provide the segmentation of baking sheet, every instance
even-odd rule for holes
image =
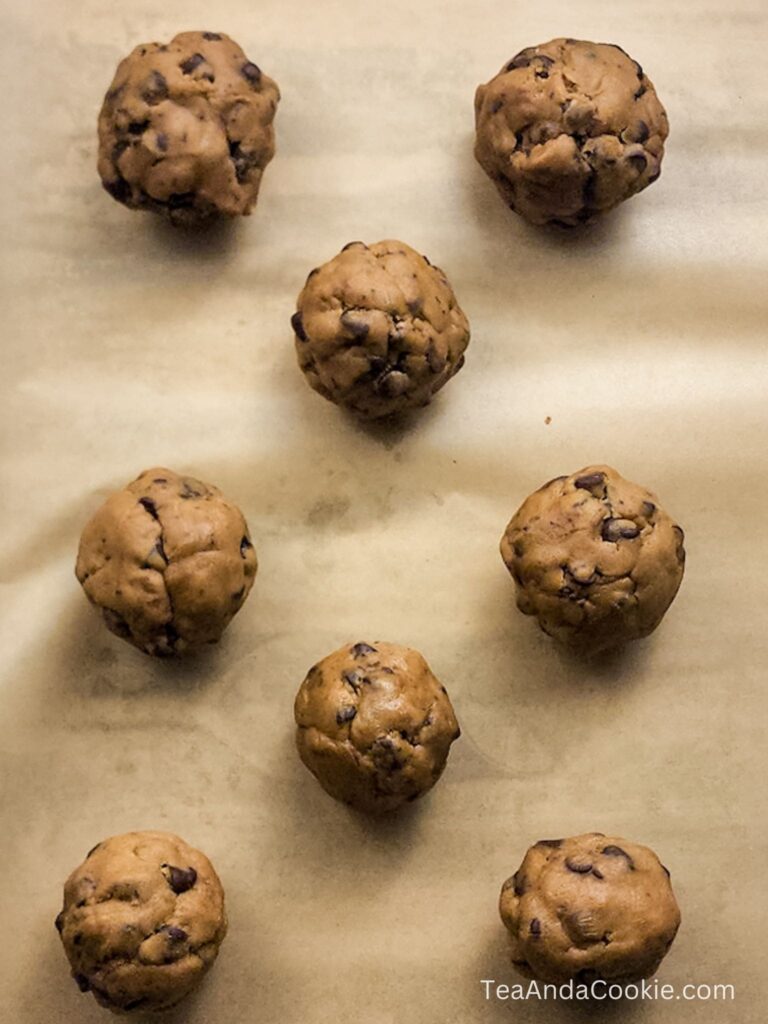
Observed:
[[[538,837],[602,829],[652,845],[671,869],[684,923],[659,976],[664,983],[733,983],[735,1002],[656,1002],[597,1008],[598,1017],[626,1022],[762,1022],[766,1007],[765,722],[766,287],[767,11],[763,1],[612,3],[307,2],[133,3],[4,2],[3,329],[0,754],[2,769],[0,1017],[11,1022],[85,1024],[109,1018],[73,985],[53,925],[64,878],[99,838],[134,828],[173,829],[211,856],[227,890],[231,932],[201,993],[170,1016],[174,1022],[555,1022],[587,1019],[585,1007],[485,1000],[481,979],[514,980],[495,903],[499,886]],[[670,114],[672,132],[661,181],[594,229],[567,238],[528,228],[505,209],[472,157],[473,91],[520,48],[561,34],[619,42],[645,66]],[[95,174],[95,115],[116,63],[134,44],[191,28],[228,31],[281,84],[277,150],[252,219],[196,238],[119,207],[102,192]],[[601,667],[586,669],[559,652],[519,613],[496,544],[509,517],[527,493],[552,476],[601,460],[654,490],[687,531],[688,566],[682,590],[657,635]],[[216,651],[192,663],[155,663],[107,634],[79,591],[72,570],[80,527],[106,494],[152,464],[165,464],[216,483],[245,510],[262,564],[253,594]],[[408,428],[360,428],[309,390],[295,367],[288,319],[307,271],[352,239],[402,238],[444,267],[473,326],[466,368]],[[372,823],[326,799],[292,751],[292,698],[308,666],[344,641],[391,639],[420,648],[450,692],[464,732],[430,798],[394,820]]]

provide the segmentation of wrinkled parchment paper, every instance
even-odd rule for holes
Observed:
[[[89,1024],[110,1018],[72,984],[53,924],[64,878],[99,838],[135,828],[173,829],[209,854],[226,885],[231,926],[220,959],[198,995],[169,1017],[173,1024],[565,1022],[762,1022],[766,1004],[765,610],[767,153],[768,10],[762,0],[613,3],[263,1],[10,4],[3,4],[3,331],[0,750],[2,768],[0,1017],[15,1024]],[[95,116],[117,61],[136,44],[192,28],[228,31],[282,86],[277,152],[253,218],[197,238],[120,208],[101,191],[95,172]],[[672,132],[661,181],[594,229],[566,237],[528,228],[505,209],[472,157],[473,91],[517,51],[558,34],[619,42],[645,66],[669,112]],[[664,983],[733,983],[735,1003],[659,1002],[600,1009],[485,1000],[481,979],[514,980],[496,907],[499,886],[537,838],[592,830],[619,834],[652,845],[671,869],[684,923],[659,976]],[[602,666],[585,667],[562,655],[514,608],[513,587],[496,550],[503,527],[525,495],[551,477],[602,460],[653,489],[686,530],[689,564],[681,592],[656,636]],[[244,508],[262,561],[254,592],[218,649],[194,663],[154,663],[107,633],[80,593],[72,572],[80,528],[105,495],[151,464],[166,464],[215,483]],[[473,326],[466,366],[426,413],[404,428],[361,428],[309,390],[295,367],[289,318],[306,273],[352,239],[403,238],[445,269]],[[383,638],[417,646],[448,688],[465,731],[434,794],[400,818],[372,824],[328,800],[299,763],[292,746],[292,698],[308,666],[342,642]]]

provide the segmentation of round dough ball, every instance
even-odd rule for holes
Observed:
[[[150,43],[138,46],[120,64],[102,105],[98,123],[99,148],[98,169],[105,189],[118,201],[131,208],[165,213],[175,222],[196,222],[214,215],[233,216],[250,213],[257,199],[262,174],[275,152],[273,121],[280,96],[276,83],[259,69],[227,35],[210,32],[183,32],[167,44]]]
[[[329,262],[311,272],[297,302],[297,311],[292,318],[299,364],[311,386],[325,398],[367,419],[382,418],[428,404],[435,393],[462,367],[470,336],[469,325],[443,272],[406,244],[390,240],[368,246],[361,242],[351,242]]]
[[[524,614],[535,615],[542,629],[551,636],[585,652],[598,652],[649,635],[659,624],[677,592],[683,576],[685,558],[683,530],[662,510],[654,493],[628,481],[608,466],[595,464],[570,475],[555,478],[528,497],[508,525],[500,543],[502,557],[517,585],[517,605]]]
[[[368,813],[388,812],[414,800],[430,790],[443,772],[452,742],[461,734],[449,697],[419,652],[393,643],[359,643],[336,650],[310,669],[297,694],[294,707],[297,749],[303,762],[330,796]]]
[[[115,1012],[156,1011],[172,1007],[196,987],[215,960],[227,929],[223,889],[214,868],[205,856],[178,837],[165,832],[143,831],[112,837],[98,844],[67,880],[64,887],[64,906],[55,923],[76,981],[83,992],[91,991],[99,1003]]]
[[[165,656],[184,653],[217,641],[250,592],[257,570],[257,558],[243,514],[213,486],[161,467],[144,471],[136,480],[110,496],[82,531],[75,572],[89,600],[99,609],[109,630],[150,655]]]
[[[637,981],[653,975],[673,942],[680,923],[680,912],[669,881],[669,873],[650,848],[600,833],[591,833],[570,838],[540,841],[529,849],[519,869],[502,887],[499,906],[501,918],[511,938],[511,962],[524,976],[556,984],[572,980],[587,982],[599,979],[617,982]]]
[[[524,50],[506,64],[496,76],[476,90],[476,158],[512,209],[534,224],[556,223],[574,226],[610,209],[647,187],[660,176],[665,141],[669,132],[667,115],[642,67],[616,45],[559,38]]]

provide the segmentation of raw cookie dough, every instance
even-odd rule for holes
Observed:
[[[67,880],[64,887],[64,906],[55,923],[76,981],[83,992],[91,991],[100,1004],[116,1012],[164,1010],[176,1004],[197,986],[215,960],[227,929],[223,888],[208,858],[176,836],[165,832],[143,831],[116,836],[99,843]]]
[[[509,206],[533,224],[553,222],[566,226],[574,226],[610,209],[648,186],[659,177],[665,142],[669,131],[667,115],[642,67],[617,46],[560,38],[522,51],[486,84],[478,87],[475,98],[476,132],[475,156]]]
[[[109,630],[149,654],[161,656],[183,653],[217,641],[250,592],[257,569],[257,557],[242,513],[213,486],[161,467],[144,471],[135,481],[111,495],[89,522],[82,533],[75,572],[89,600],[100,610]]]
[[[138,46],[120,64],[102,105],[98,123],[99,148],[98,169],[105,189],[125,206],[165,213],[175,222],[194,222],[216,215],[249,214],[257,199],[262,174],[275,151],[273,121],[280,96],[276,83],[259,69],[227,35],[210,32],[183,32],[166,45],[151,43]]]
[[[393,643],[359,643],[336,650],[310,669],[295,699],[296,740],[299,756],[329,795],[368,813],[388,812],[425,794],[442,775],[451,744],[461,733],[447,692],[435,677],[419,652]]]
[[[680,587],[684,568],[683,530],[662,510],[654,493],[628,481],[608,466],[594,465],[548,482],[527,498],[508,525],[500,545],[502,557],[516,583],[518,608],[525,614],[536,616],[542,629],[551,636],[585,652],[596,652],[647,636],[657,627]]]
[[[382,418],[428,404],[434,394],[462,367],[470,335],[469,325],[443,272],[406,244],[390,240],[368,246],[361,242],[350,242],[335,258],[311,272],[297,302],[297,311],[292,318],[299,364],[311,386],[325,398],[367,419]]]
[[[680,923],[680,913],[669,881],[669,872],[649,848],[623,839],[591,833],[570,838],[540,841],[529,849],[520,868],[502,887],[499,907],[502,920],[510,936],[512,963],[525,976],[556,984],[572,980],[586,982],[598,979],[619,982],[637,981],[653,975],[673,942]]]

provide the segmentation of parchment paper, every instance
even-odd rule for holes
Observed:
[[[219,1],[14,3],[3,2],[3,330],[0,755],[2,766],[0,1018],[9,1022],[88,1024],[110,1018],[72,983],[53,925],[64,878],[99,838],[138,827],[175,830],[210,855],[227,889],[231,932],[201,993],[169,1018],[177,1022],[425,1023],[606,1021],[763,1022],[766,1008],[765,602],[767,218],[767,10],[763,0],[540,3]],[[101,191],[95,171],[95,116],[117,61],[137,43],[191,28],[228,31],[282,86],[277,151],[253,218],[196,239],[120,207]],[[669,112],[672,130],[662,180],[600,225],[571,237],[531,229],[506,210],[472,157],[473,91],[519,49],[561,34],[620,43],[645,66]],[[649,843],[670,867],[684,923],[659,976],[664,983],[733,983],[736,1001],[625,1004],[606,1008],[485,1000],[481,980],[514,981],[496,905],[499,887],[535,839],[593,829]],[[551,477],[602,460],[656,491],[687,532],[688,566],[681,593],[655,637],[598,668],[565,658],[514,606],[513,587],[496,550],[503,527],[526,494]],[[72,571],[80,528],[106,494],[152,464],[166,464],[216,483],[245,510],[262,564],[253,594],[216,651],[190,664],[154,663],[107,633],[79,590]],[[429,410],[405,428],[362,429],[309,390],[295,366],[289,318],[306,273],[351,239],[402,238],[445,268],[474,329],[465,367]],[[433,794],[400,818],[372,824],[326,798],[293,753],[292,698],[309,665],[344,642],[383,638],[417,646],[449,689],[464,731]]]

